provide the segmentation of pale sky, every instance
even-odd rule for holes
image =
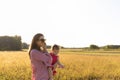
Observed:
[[[25,42],[30,43],[32,38],[34,34],[38,33],[42,33],[44,34],[46,39],[47,39],[47,44],[51,45],[56,44],[62,45],[66,47],[83,47],[88,46],[91,44],[95,44],[101,46],[109,44],[119,44],[120,46],[120,0],[0,0],[0,35],[21,35],[22,37],[22,41]]]

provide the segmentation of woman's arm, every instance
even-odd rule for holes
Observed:
[[[53,80],[53,73],[52,68],[48,67],[49,79],[49,80]]]
[[[31,52],[31,58],[35,58],[33,59],[44,62],[46,66],[51,67],[52,66],[51,63],[51,58],[52,57],[48,56],[49,54],[50,53],[43,53],[35,49],[34,48]],[[47,54],[48,54],[47,56],[46,54]]]

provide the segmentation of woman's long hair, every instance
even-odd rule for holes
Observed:
[[[30,57],[30,53],[32,49],[36,49],[40,51],[41,51],[40,48],[36,43],[39,39],[41,36],[45,36],[43,34],[39,33],[35,35],[32,40],[29,50],[29,55]]]

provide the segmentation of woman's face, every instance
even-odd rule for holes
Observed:
[[[45,44],[45,41],[44,36],[43,36],[39,37],[39,38],[37,42],[37,44],[40,48],[41,47]]]

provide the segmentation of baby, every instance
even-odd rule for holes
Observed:
[[[59,59],[59,56],[58,56],[60,48],[58,45],[53,45],[52,50],[50,54],[52,57],[52,64],[53,68],[52,66],[53,75],[55,75],[57,73],[56,70],[57,66],[59,66],[59,68],[64,68],[64,67],[61,63]]]

